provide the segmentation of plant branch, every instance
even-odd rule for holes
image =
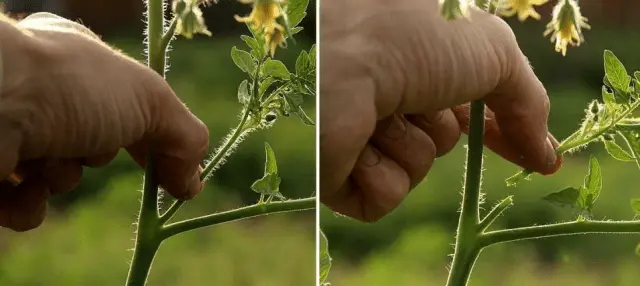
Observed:
[[[182,200],[177,200],[173,202],[173,203],[167,210],[163,215],[161,215],[159,220],[162,225],[171,219],[180,208],[186,201]]]
[[[260,203],[224,212],[204,216],[174,223],[164,226],[160,235],[165,239],[178,234],[189,231],[201,228],[238,220],[275,213],[309,210],[315,209],[316,203],[315,197],[300,199],[268,203]]]
[[[484,232],[506,209],[513,205],[513,196],[510,196],[504,199],[491,209],[490,211],[480,223],[478,227],[480,232]]]
[[[164,33],[161,39],[161,49],[165,51],[168,48],[169,44],[174,37],[175,31],[177,24],[178,20],[176,16],[174,16],[174,17],[171,21],[167,29]]]
[[[500,230],[488,232],[482,235],[480,240],[482,247],[489,246],[495,244],[523,240],[562,236],[586,234],[640,234],[640,220],[638,221],[577,221],[545,225]]]
[[[470,121],[468,142],[467,157],[465,180],[462,197],[462,206],[459,219],[453,260],[446,285],[451,286],[466,285],[472,270],[474,264],[481,250],[477,243],[478,236],[479,212],[480,191],[481,185],[482,173],[484,130],[484,121],[485,115],[484,108],[484,101],[480,100],[476,100],[471,103]]]

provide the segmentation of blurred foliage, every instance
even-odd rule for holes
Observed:
[[[47,218],[41,228],[25,233],[15,233],[0,229],[0,285],[39,285],[120,285],[124,282],[132,253],[134,223],[138,210],[143,171],[123,151],[109,166],[98,169],[86,169],[80,185],[76,190],[54,199]],[[315,212],[280,214],[198,230],[173,238],[162,245],[151,272],[149,285],[310,285],[315,282]],[[253,134],[246,139],[206,186],[202,194],[182,208],[176,218],[187,218],[253,203],[259,198],[250,188],[252,182],[261,177],[264,169],[264,142],[268,141],[278,155],[282,194],[289,198],[307,197],[315,193],[315,128],[303,125],[297,117],[279,119],[273,128]],[[180,39],[173,44],[168,79],[178,95],[185,103],[210,129],[210,149],[215,148],[229,130],[237,124],[241,106],[237,101],[237,87],[244,77],[241,71],[234,66],[230,56],[231,47],[244,45],[238,36],[187,41]],[[140,37],[108,39],[113,45],[134,57],[142,59],[142,46]],[[299,39],[297,45],[290,44],[288,49],[278,51],[278,56],[291,70],[300,49],[310,49],[312,42]],[[304,107],[310,117],[315,118],[315,105],[311,101]]]
[[[333,264],[328,281],[335,285],[444,285],[452,253],[463,179],[465,136],[458,147],[451,153],[437,160],[426,179],[414,190],[396,211],[374,224],[364,224],[336,216],[325,207],[321,212],[321,225],[328,238]],[[634,249],[640,238],[629,236],[606,236],[590,235],[517,242],[490,247],[482,253],[472,276],[470,286],[607,285],[631,286],[640,281],[640,258],[634,254]],[[511,23],[521,47],[548,91],[551,101],[549,128],[558,139],[564,138],[577,128],[589,101],[600,96],[604,73],[602,55],[604,49],[611,49],[631,71],[640,69],[640,30],[619,30],[594,26],[592,30],[585,33],[586,42],[582,47],[572,49],[565,58],[554,51],[553,46],[540,33],[543,23],[539,22]],[[519,184],[517,188],[507,188],[503,180],[520,169],[487,150],[486,154],[484,186],[487,201],[483,206],[485,211],[507,195],[514,195],[514,206],[498,219],[494,227],[515,227],[555,222],[574,218],[570,210],[559,208],[540,199],[545,195],[582,182],[588,166],[588,154],[594,154],[601,163],[603,172],[603,191],[593,212],[598,219],[630,219],[634,215],[629,205],[629,199],[640,195],[640,187],[635,183],[640,173],[636,166],[615,161],[605,154],[604,148],[597,146],[565,159],[565,165],[556,175],[549,177],[536,176],[533,181]]]

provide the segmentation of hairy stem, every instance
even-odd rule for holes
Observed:
[[[504,199],[491,209],[484,219],[480,222],[479,227],[479,231],[482,232],[486,230],[504,211],[512,205],[513,205],[513,196],[510,196]]]
[[[316,203],[315,197],[308,198],[267,203],[260,203],[224,212],[217,213],[187,220],[174,223],[164,226],[162,232],[162,237],[165,239],[178,234],[189,231],[205,227],[238,220],[275,213],[309,210],[315,209]]]
[[[479,209],[480,191],[482,175],[483,151],[484,123],[484,101],[480,100],[476,100],[471,103],[470,121],[465,179],[462,197],[462,206],[459,219],[456,240],[454,256],[446,286],[455,286],[466,285],[470,275],[474,263],[481,250],[477,243],[479,234],[478,230],[479,218]]]
[[[158,207],[158,187],[157,178],[152,151],[153,146],[147,146],[149,155],[147,159],[145,171],[145,178],[139,217],[137,224],[137,231],[134,252],[126,283],[127,286],[141,286],[145,285],[155,255],[162,241],[158,235],[158,230],[160,229]],[[165,58],[167,46],[170,41],[163,41],[164,23],[164,0],[147,0],[147,41],[148,65],[156,72],[164,77],[165,73]]]
[[[555,224],[508,229],[488,232],[482,235],[480,241],[483,248],[490,245],[514,241],[552,237],[563,236],[586,234],[640,234],[640,221],[576,221],[572,222],[558,223]]]

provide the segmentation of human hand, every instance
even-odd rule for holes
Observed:
[[[159,185],[177,199],[191,199],[201,191],[200,164],[208,149],[208,131],[205,125],[189,111],[174,93],[162,76],[140,63],[109,47],[88,29],[79,24],[48,13],[36,13],[17,23],[6,18],[0,19],[0,51],[2,55],[2,80],[0,98],[0,190],[0,225],[21,232],[40,226],[46,214],[46,202],[49,195],[63,193],[76,187],[81,177],[83,166],[96,167],[108,164],[123,146],[139,165],[144,167],[147,153],[153,154]],[[22,180],[17,186],[6,180],[11,174],[18,175]]]
[[[560,166],[561,158],[555,155],[556,141],[547,129],[549,101],[545,90],[522,53],[509,26],[498,17],[479,10],[471,11],[470,18],[448,22],[439,13],[437,0],[364,1],[326,1],[321,7],[321,36],[320,187],[321,201],[336,212],[367,222],[377,221],[397,207],[410,190],[426,176],[435,158],[444,155],[455,146],[462,132],[468,131],[469,101],[483,98],[488,108],[485,131],[485,145],[506,159],[525,168],[544,174],[554,173]]]

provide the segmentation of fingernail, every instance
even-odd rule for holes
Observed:
[[[547,138],[546,143],[546,163],[547,165],[545,171],[547,174],[551,174],[555,172],[556,170],[557,157],[554,145],[553,144],[549,138]]]
[[[385,136],[392,139],[397,139],[404,138],[407,132],[407,129],[406,122],[402,117],[401,119],[401,115],[394,115],[389,126],[388,127],[385,131]]]
[[[378,151],[371,147],[368,147],[363,150],[362,156],[361,154],[361,159],[365,166],[371,167],[375,166],[379,164],[381,160],[380,153],[379,155]]]

